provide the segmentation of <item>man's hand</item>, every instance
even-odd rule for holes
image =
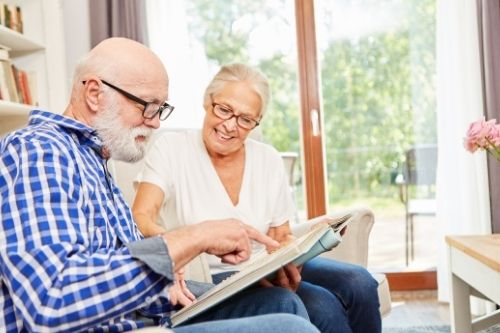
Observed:
[[[182,267],[175,275],[175,280],[172,286],[170,286],[168,291],[169,293],[169,299],[171,304],[174,305],[180,304],[183,307],[187,306],[191,304],[196,301],[196,298],[189,290],[184,279],[184,270]]]
[[[175,265],[175,269],[177,270],[183,267],[196,256],[203,252],[215,255],[221,258],[222,262],[236,264],[246,260],[250,257],[251,251],[251,240],[257,241],[269,248],[275,248],[279,246],[279,243],[250,226],[243,223],[235,219],[219,220],[207,221],[173,230],[162,234],[162,236],[168,248],[170,256]]]
[[[199,224],[209,236],[207,242],[204,252],[219,256],[224,263],[236,264],[246,260],[250,257],[251,251],[251,240],[257,241],[269,248],[277,248],[280,244],[271,238],[263,234],[254,228],[235,219],[227,219],[219,221],[207,221]]]

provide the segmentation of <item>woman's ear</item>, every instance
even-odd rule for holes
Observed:
[[[85,102],[89,109],[93,112],[97,112],[99,109],[99,99],[100,101],[102,91],[101,86],[102,84],[100,80],[95,78],[92,78],[85,81],[84,86],[85,84],[83,95]]]

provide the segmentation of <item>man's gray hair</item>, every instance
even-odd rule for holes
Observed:
[[[72,89],[72,98],[78,98],[79,96],[78,92],[83,86],[82,81],[86,79],[90,75],[96,75],[102,79],[106,79],[109,77],[114,77],[117,71],[114,64],[110,64],[108,60],[100,56],[90,53],[80,59],[76,64],[73,76]]]
[[[204,94],[204,105],[207,107],[211,105],[212,101],[212,96],[223,90],[226,83],[233,82],[248,82],[255,92],[261,99],[261,109],[259,113],[260,117],[263,117],[269,101],[270,95],[270,91],[268,81],[265,75],[257,69],[241,63],[235,63],[222,66],[207,87]]]

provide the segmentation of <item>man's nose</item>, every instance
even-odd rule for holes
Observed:
[[[154,129],[158,129],[160,127],[160,123],[159,114],[155,115],[152,119],[147,119],[145,118],[144,124],[149,127]]]

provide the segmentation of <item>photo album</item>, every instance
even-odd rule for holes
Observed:
[[[196,302],[178,311],[171,316],[171,320],[174,327],[203,312],[218,304],[229,297],[264,278],[272,278],[273,273],[289,263],[299,266],[318,255],[335,247],[341,242],[341,230],[349,224],[352,219],[352,215],[348,214],[328,221],[325,223],[319,223],[307,233],[300,237],[284,245],[277,250],[271,253],[264,253],[253,258],[242,270],[228,278],[198,298]]]

